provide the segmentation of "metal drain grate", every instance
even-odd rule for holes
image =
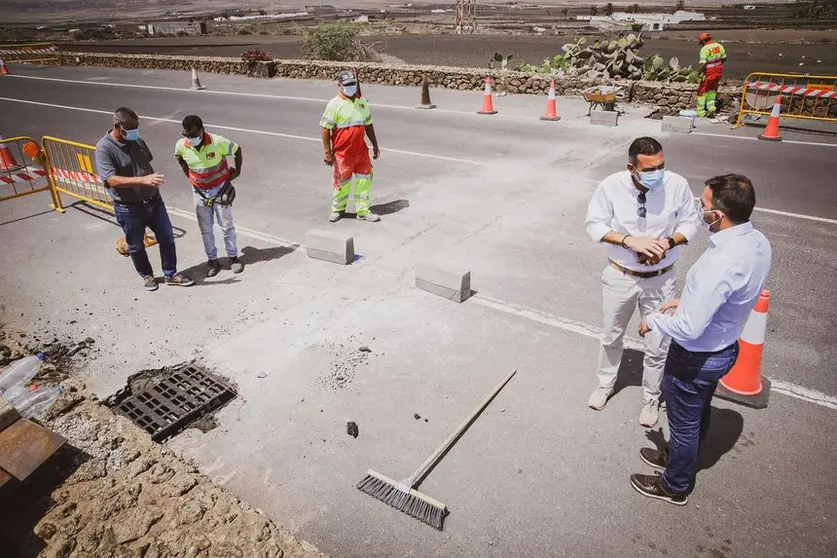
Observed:
[[[154,384],[126,398],[116,406],[117,412],[131,420],[150,434],[154,441],[161,442],[178,433],[191,422],[216,409],[236,396],[236,392],[229,386],[220,381],[208,372],[192,364],[188,364],[179,368],[168,371],[154,380]]]

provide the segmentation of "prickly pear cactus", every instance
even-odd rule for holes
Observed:
[[[562,53],[551,59],[546,59],[540,66],[524,63],[517,66],[518,71],[565,75],[584,78],[624,79],[696,83],[700,80],[698,72],[691,67],[680,68],[678,59],[674,58],[668,63],[657,54],[644,58],[638,54],[644,42],[641,34],[631,34],[619,33],[618,37],[598,39],[587,47],[585,38],[580,38],[574,43],[567,43],[562,46]]]

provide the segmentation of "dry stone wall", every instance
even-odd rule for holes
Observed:
[[[243,75],[254,77],[282,77],[294,79],[333,79],[338,70],[347,66],[343,63],[322,61],[282,60],[245,63],[236,58],[171,56],[163,55],[139,55],[63,52],[60,57],[62,65],[77,66],[94,66],[148,69],[188,70],[193,67],[200,72]],[[547,94],[551,77],[541,74],[433,66],[415,66],[368,63],[352,63],[359,71],[362,82],[401,86],[419,86],[423,78],[427,78],[432,87],[460,90],[481,90],[487,77],[492,77],[498,85],[505,86],[509,93],[526,94]],[[697,86],[693,84],[679,84],[639,81],[624,82],[621,101],[646,103],[671,110],[694,108]],[[579,95],[588,87],[605,84],[604,80],[565,79],[556,81],[556,94],[566,96]],[[740,87],[722,87],[719,93],[719,103],[723,110],[733,108],[740,95]]]

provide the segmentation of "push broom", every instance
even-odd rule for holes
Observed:
[[[493,399],[515,374],[515,369],[503,379],[496,387],[427,459],[411,476],[399,482],[372,470],[368,470],[366,477],[357,484],[357,488],[363,492],[439,530],[443,529],[444,519],[449,512],[446,505],[416,490],[424,479]]]

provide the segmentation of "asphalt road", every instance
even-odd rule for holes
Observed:
[[[833,189],[837,140],[788,131],[780,144],[750,140],[756,130],[704,125],[693,135],[661,134],[659,123],[641,118],[648,110],[631,106],[616,129],[593,128],[584,119],[586,108],[579,99],[560,99],[561,122],[539,122],[543,99],[524,97],[497,98],[497,117],[477,116],[479,93],[433,90],[437,111],[415,111],[416,90],[365,85],[384,152],[376,165],[372,196],[384,219],[375,225],[347,219],[331,227],[353,233],[361,260],[345,268],[311,260],[294,247],[310,229],[328,227],[329,172],[320,162],[317,122],[334,89],[331,83],[201,76],[207,91],[188,91],[189,75],[177,72],[11,67],[14,77],[0,79],[0,112],[5,136],[47,134],[93,144],[108,130],[112,108],[126,104],[141,113],[141,132],[155,154],[155,167],[167,176],[164,195],[178,230],[180,264],[200,279],[193,289],[142,293],[129,262],[112,252],[118,230],[106,217],[77,206],[62,215],[46,211],[48,200],[41,194],[0,204],[3,317],[31,330],[97,338],[103,349],[82,371],[90,386],[104,396],[122,386],[128,374],[194,358],[236,381],[242,397],[218,414],[219,428],[204,434],[191,430],[169,443],[208,474],[298,534],[337,556],[828,556],[836,554],[837,485],[832,471],[837,455],[834,307],[837,206]],[[584,407],[594,383],[603,252],[585,237],[582,224],[587,201],[598,180],[624,166],[629,142],[646,133],[661,138],[669,167],[688,178],[696,195],[703,180],[718,173],[740,172],[754,179],[760,209],[752,219],[773,243],[772,293],[763,371],[776,385],[768,409],[756,411],[719,400],[696,491],[685,509],[643,499],[628,486],[628,474],[644,470],[636,451],[657,436],[638,427],[640,353],[627,352],[619,392],[600,414]],[[203,255],[191,208],[191,193],[171,156],[183,115],[201,114],[209,128],[241,143],[246,157],[235,210],[247,267],[243,275],[201,279]],[[422,491],[445,502],[452,512],[440,534],[354,490],[368,467],[397,478],[408,475],[509,369],[520,372],[423,484]],[[413,267],[424,258],[453,262],[471,269],[476,295],[461,306],[413,289]],[[678,272],[681,277],[707,244],[705,236],[683,253]],[[358,439],[345,435],[346,420],[359,423]]]

